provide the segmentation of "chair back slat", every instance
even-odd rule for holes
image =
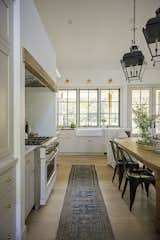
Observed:
[[[118,153],[118,145],[115,141],[111,140],[110,141],[110,142],[113,154],[115,162],[117,162],[119,160]]]

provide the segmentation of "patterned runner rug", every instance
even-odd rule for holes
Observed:
[[[101,191],[99,186],[98,181],[96,170],[94,165],[72,165],[67,188],[65,196],[58,229],[57,234],[56,240],[114,240],[112,229],[107,212],[106,208]]]

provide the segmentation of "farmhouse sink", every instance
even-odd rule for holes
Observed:
[[[101,128],[78,128],[74,131],[76,131],[76,136],[87,136],[85,137],[94,136],[92,137],[96,136],[98,137],[103,136],[103,129]]]

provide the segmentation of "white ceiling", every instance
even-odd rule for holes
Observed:
[[[128,52],[131,44],[132,36],[132,32],[131,32],[133,20],[133,0],[35,0],[36,5],[50,39],[56,51],[58,68],[62,71],[64,69],[97,69],[99,70],[120,69],[120,60],[124,53]],[[150,63],[150,56],[142,32],[142,28],[148,19],[155,16],[155,11],[160,5],[160,0],[136,0],[136,17],[137,29],[136,34],[137,44],[144,53],[148,63]]]

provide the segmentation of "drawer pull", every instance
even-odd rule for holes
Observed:
[[[13,180],[11,178],[7,178],[6,181],[6,183],[9,183]]]
[[[12,240],[12,237],[10,236],[12,236],[9,232],[7,238],[8,240]]]
[[[5,208],[10,209],[12,207],[11,204],[7,204]]]

